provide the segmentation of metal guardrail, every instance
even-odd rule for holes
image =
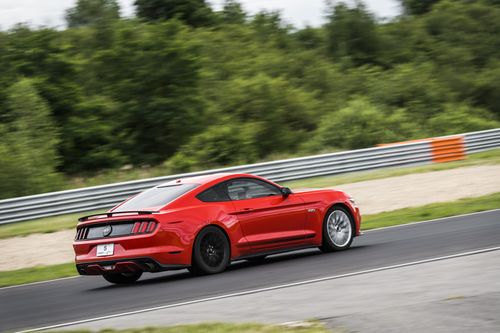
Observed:
[[[241,166],[217,169],[112,184],[22,197],[0,200],[0,224],[12,223],[37,218],[77,212],[82,212],[106,208],[110,208],[134,194],[161,183],[184,177],[202,175],[221,172],[236,172],[256,174],[278,182],[328,175],[390,167],[432,163],[433,159],[432,147],[428,141],[415,142],[326,154],[246,165]],[[456,135],[463,138],[466,153],[472,153],[500,147],[500,128],[491,130]]]
[[[467,154],[473,153],[480,152],[500,147],[500,128],[489,130],[486,131],[474,132],[464,134],[464,143]]]

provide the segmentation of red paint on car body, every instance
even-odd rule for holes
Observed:
[[[325,190],[296,191],[287,196],[277,195],[248,199],[208,202],[201,201],[197,196],[219,184],[240,179],[257,179],[280,189],[281,186],[258,176],[247,174],[216,174],[175,180],[159,186],[179,186],[184,184],[194,187],[163,206],[141,207],[142,214],[126,213],[119,214],[120,210],[130,199],[108,211],[112,216],[102,215],[95,218],[84,219],[77,225],[77,237],[73,243],[76,264],[80,274],[96,275],[108,271],[125,272],[129,270],[157,271],[187,267],[191,265],[193,246],[197,234],[206,226],[213,225],[223,230],[230,242],[230,258],[233,260],[253,254],[278,252],[284,250],[312,246],[320,246],[322,242],[323,223],[325,215],[332,206],[341,205],[350,212],[355,223],[354,235],[360,235],[361,216],[358,207],[353,204],[347,194],[341,191]],[[109,236],[92,235],[87,231],[84,235],[87,239],[81,239],[81,228],[92,227],[95,233],[106,226],[111,226],[112,231]],[[113,255],[97,256],[97,246],[105,244],[114,244]]]

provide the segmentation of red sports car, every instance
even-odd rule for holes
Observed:
[[[311,247],[317,247],[326,252],[344,250],[350,247],[354,237],[359,235],[361,219],[359,211],[352,198],[344,192],[333,190],[293,191],[263,178],[248,174],[216,174],[169,181],[145,191],[112,208],[109,212],[80,218],[73,247],[76,255],[76,268],[81,275],[101,275],[111,283],[133,283],[144,273],[186,268],[197,274],[210,274],[222,272],[231,261],[243,259],[259,261],[272,254]]]

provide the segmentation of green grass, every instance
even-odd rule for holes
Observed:
[[[363,216],[362,225],[362,229],[366,230],[383,227],[403,224],[440,218],[470,213],[483,211],[500,208],[500,192],[494,194],[473,198],[460,199],[452,202],[436,203],[414,208],[406,208],[393,211]]]
[[[451,202],[437,203],[414,208],[408,208],[371,215],[363,216],[362,229],[366,230],[409,223],[463,214],[483,211],[500,208],[500,193],[496,193],[490,195],[474,198],[463,199]],[[74,263],[49,266],[41,266],[32,268],[16,270],[12,271],[0,272],[0,287],[5,286],[21,284],[77,275],[74,265]]]
[[[78,275],[74,263],[45,266],[39,266],[9,271],[0,271],[0,287],[24,284],[35,282],[43,281],[66,277],[74,276]]]
[[[369,180],[400,176],[410,174],[420,173],[445,170],[469,166],[495,164],[500,164],[500,149],[496,149],[488,151],[469,155],[465,160],[445,163],[441,163],[417,166],[409,167],[401,167],[387,168],[379,170],[349,173],[333,176],[324,176],[286,182],[283,182],[282,185],[292,188],[307,188],[330,187],[345,184]]]
[[[331,332],[319,323],[313,322],[307,322],[306,325],[297,327],[254,324],[255,323],[239,324],[217,323],[207,323],[192,325],[183,325],[168,327],[155,327],[117,330],[107,329],[99,331],[101,333],[324,333]],[[87,333],[94,332],[96,331],[78,330],[70,330],[68,331],[55,331],[59,333]]]
[[[41,218],[39,219],[10,224],[0,225],[0,239],[8,238],[18,236],[24,236],[35,233],[49,233],[62,230],[75,228],[78,218],[83,216],[92,214],[98,212],[88,212],[86,213],[80,213]]]

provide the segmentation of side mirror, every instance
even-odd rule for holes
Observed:
[[[292,194],[292,192],[290,188],[286,187],[282,187],[280,190],[283,197],[286,198],[291,194]]]

